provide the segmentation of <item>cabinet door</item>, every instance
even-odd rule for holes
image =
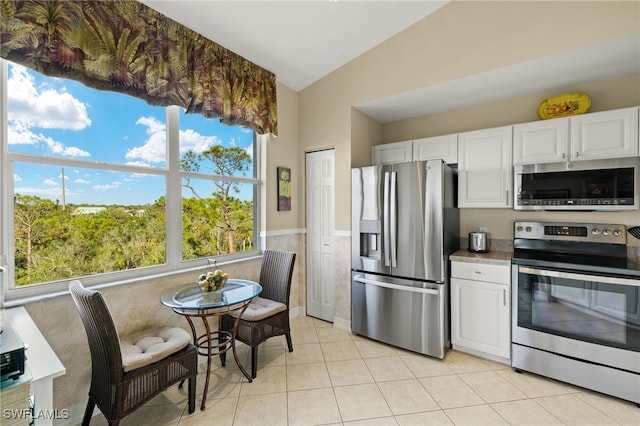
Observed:
[[[509,207],[513,206],[512,187],[512,126],[503,127],[462,133],[458,134],[458,162],[459,208],[482,208]]]
[[[446,135],[419,139],[413,141],[413,160],[417,161],[435,159],[442,159],[449,164],[457,164],[458,160],[457,134],[450,135]]]
[[[458,346],[508,359],[510,358],[510,330],[509,285],[462,279],[452,277],[451,282],[451,338],[454,349]]]
[[[513,125],[513,165],[559,162],[567,161],[567,150],[569,147],[569,117],[556,119]]]
[[[412,161],[413,150],[412,147],[412,141],[402,141],[404,142],[399,142],[379,145],[372,147],[372,161],[373,165],[383,165],[388,164],[408,162]]]
[[[638,107],[628,108],[601,112],[571,117],[571,153],[574,161],[638,156]]]

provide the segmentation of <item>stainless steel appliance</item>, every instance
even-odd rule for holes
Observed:
[[[488,252],[488,237],[486,232],[470,232],[468,236],[468,244],[469,242],[468,250],[472,252],[484,253]]]
[[[626,230],[625,225],[566,223],[515,222],[514,249],[512,264],[512,366],[517,369],[526,370],[631,401],[640,404],[640,266],[627,259]]]
[[[380,341],[416,352],[443,358],[449,345],[448,255],[459,247],[459,222],[456,204],[456,176],[454,171],[441,160],[434,160],[352,169],[352,314],[351,323],[353,332]]]
[[[518,165],[514,167],[515,189],[514,209],[519,210],[632,210],[640,208],[640,157],[628,158],[527,165]]]

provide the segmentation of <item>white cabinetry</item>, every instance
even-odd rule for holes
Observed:
[[[638,156],[638,108],[635,107],[582,115],[571,118],[571,144],[573,161]]]
[[[454,349],[485,357],[499,362],[510,363],[510,266],[468,262],[461,262],[453,261],[451,271],[451,341]]]
[[[459,191],[458,204],[459,208],[494,207],[511,207],[513,203],[511,195],[513,183],[512,178],[512,126],[505,126],[496,128],[467,132],[458,134],[458,179]]]
[[[560,118],[549,120],[521,124],[513,126],[513,161],[514,165],[525,164],[531,164],[561,162],[567,161],[567,152],[569,145],[569,118]]]
[[[449,164],[457,164],[458,160],[457,134],[453,134],[449,135],[445,135],[419,139],[413,141],[413,160],[415,161],[437,159],[442,159]]]
[[[378,145],[372,148],[372,164],[378,165],[436,159],[443,159],[446,163],[451,164],[457,163],[457,135],[453,134],[398,142]]]
[[[374,146],[372,149],[372,165],[381,165],[399,163],[408,162],[412,161],[413,151],[413,145],[411,140],[405,141],[385,144]]]
[[[638,108],[634,107],[569,117],[514,125],[513,129],[514,139],[513,154],[514,165],[589,160],[638,156],[639,152],[638,131]]]

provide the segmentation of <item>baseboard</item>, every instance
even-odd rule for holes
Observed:
[[[301,306],[297,306],[297,307],[290,308],[289,312],[289,316],[291,320],[299,316],[306,316],[306,308]]]
[[[351,321],[349,320],[344,319],[336,317],[334,317],[334,322],[333,320],[334,327],[339,329],[345,331],[351,332]]]

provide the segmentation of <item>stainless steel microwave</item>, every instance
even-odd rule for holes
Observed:
[[[615,159],[529,165],[519,165],[514,167],[515,188],[514,193],[514,210],[600,210],[611,211],[640,209],[639,190],[640,157]]]

